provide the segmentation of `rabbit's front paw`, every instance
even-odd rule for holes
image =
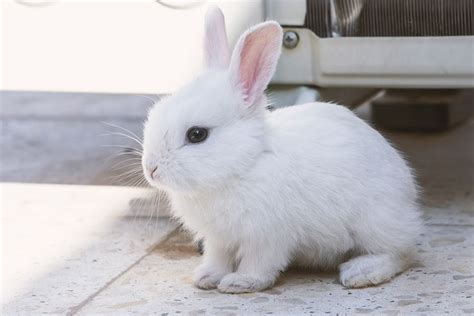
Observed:
[[[263,290],[267,288],[273,284],[273,280],[266,280],[261,278],[257,278],[252,276],[238,273],[232,273],[225,276],[221,281],[218,286],[218,291],[225,293],[243,293],[254,292]]]
[[[193,281],[195,286],[202,289],[215,289],[221,280],[221,279],[228,273],[220,269],[217,269],[214,267],[204,265],[200,265],[195,271],[193,277]]]

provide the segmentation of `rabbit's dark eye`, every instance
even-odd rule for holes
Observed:
[[[192,127],[190,128],[189,128],[186,134],[187,140],[191,143],[198,143],[202,142],[207,138],[208,134],[208,129],[201,127]]]

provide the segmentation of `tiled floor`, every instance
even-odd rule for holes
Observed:
[[[465,124],[448,132],[435,134],[387,133],[388,138],[405,154],[415,169],[424,192],[423,200],[427,229],[419,238],[417,263],[409,270],[388,283],[377,287],[354,290],[345,289],[338,283],[336,274],[322,274],[315,271],[288,271],[275,287],[262,293],[235,295],[224,295],[214,291],[202,291],[193,287],[190,280],[191,272],[200,260],[199,254],[186,236],[176,230],[176,225],[155,213],[150,198],[153,192],[140,188],[102,186],[11,183],[22,182],[97,184],[110,184],[108,177],[119,172],[110,170],[105,159],[112,153],[109,148],[99,147],[102,141],[97,135],[103,133],[100,121],[106,120],[122,125],[138,133],[149,101],[145,98],[125,96],[75,95],[63,95],[2,93],[1,181],[2,209],[2,265],[3,315],[52,313],[61,314],[213,314],[284,314],[323,313],[404,314],[411,312],[428,315],[447,312],[474,314],[474,195],[473,191],[474,149],[474,123],[472,119]],[[51,110],[39,111],[39,107],[48,102]],[[20,104],[28,105],[20,111],[14,108]],[[359,112],[363,117],[367,114],[363,107]],[[126,112],[124,104],[132,104]]]

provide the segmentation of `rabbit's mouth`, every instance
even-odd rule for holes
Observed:
[[[144,170],[144,174],[145,178],[150,186],[157,189],[168,191],[170,188],[170,186],[164,183],[163,178],[162,176],[155,171],[151,173]]]
[[[181,190],[181,185],[178,183],[174,183],[177,181],[172,181],[168,175],[158,166],[154,166],[147,167],[143,166],[143,173],[145,178],[149,184],[151,186],[155,188],[167,191],[171,190],[176,191]]]

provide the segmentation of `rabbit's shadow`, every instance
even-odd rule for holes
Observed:
[[[294,288],[307,287],[311,290],[324,290],[333,287],[338,285],[342,288],[343,286],[340,284],[336,270],[330,271],[322,271],[308,268],[290,267],[287,271],[283,272],[277,281],[272,289],[266,291],[272,293],[283,287],[287,290]]]

